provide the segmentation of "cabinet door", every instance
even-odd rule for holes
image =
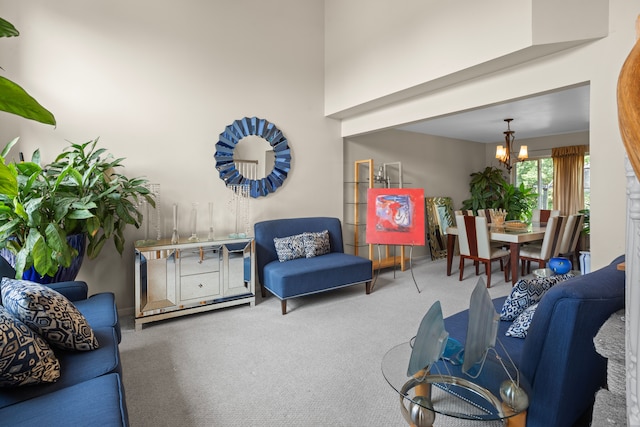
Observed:
[[[156,314],[177,309],[176,288],[176,251],[172,249],[168,250],[136,251],[136,317],[141,317],[144,315]]]
[[[230,297],[242,295],[253,294],[254,292],[251,286],[253,282],[253,274],[254,274],[252,245],[251,241],[223,245],[222,249],[223,257],[223,297]]]

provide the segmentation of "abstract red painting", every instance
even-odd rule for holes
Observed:
[[[366,232],[366,241],[369,244],[412,245],[425,245],[425,202],[423,189],[387,188],[373,188],[368,190],[367,200],[368,204]]]

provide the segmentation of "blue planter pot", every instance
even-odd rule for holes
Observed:
[[[67,236],[67,242],[78,251],[78,255],[73,259],[70,266],[65,268],[61,267],[53,277],[49,276],[40,276],[33,267],[23,273],[22,279],[42,284],[55,283],[65,281],[74,281],[81,267],[85,253],[86,245],[86,234],[77,234],[75,235]],[[2,256],[15,268],[15,259],[13,254],[7,250],[2,250]]]
[[[555,257],[550,259],[548,263],[548,267],[556,274],[565,274],[572,270],[572,265],[569,259],[562,257]]]

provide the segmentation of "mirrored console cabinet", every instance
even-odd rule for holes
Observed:
[[[255,254],[253,238],[236,238],[193,242],[184,240],[172,245],[169,240],[161,240],[157,242],[138,242],[135,247],[135,328],[139,331],[144,323],[152,322],[194,313],[243,304],[255,305]]]

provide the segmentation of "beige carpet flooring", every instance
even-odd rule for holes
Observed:
[[[373,293],[366,296],[363,284],[315,295],[289,300],[289,314],[281,316],[279,300],[272,296],[259,298],[254,308],[245,305],[148,324],[139,333],[134,330],[132,318],[123,318],[123,339],[120,347],[129,416],[132,427],[155,426],[267,426],[406,426],[400,412],[398,396],[386,382],[381,372],[381,360],[388,350],[414,336],[425,313],[434,302],[440,300],[445,317],[467,308],[471,292],[477,280],[471,264],[465,270],[465,280],[458,281],[457,270],[447,278],[445,260],[414,260],[414,274],[422,293],[417,292],[410,271],[384,270],[378,278]],[[509,294],[512,285],[505,282],[495,262],[490,293],[492,298]],[[438,416],[435,426],[487,426],[493,423],[464,422]]]

